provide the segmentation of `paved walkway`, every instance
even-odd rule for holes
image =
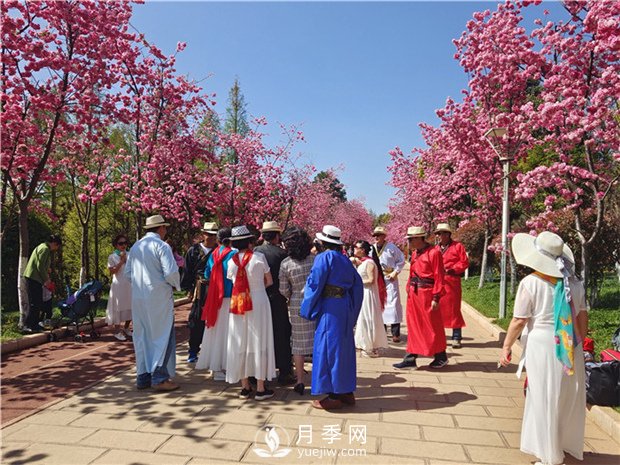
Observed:
[[[453,465],[458,464],[531,464],[535,459],[518,451],[523,401],[522,383],[514,376],[514,368],[497,372],[498,346],[481,326],[468,319],[463,349],[449,350],[450,366],[438,371],[423,367],[430,359],[420,359],[423,368],[415,372],[394,370],[391,365],[403,357],[405,344],[392,345],[384,357],[375,359],[358,358],[357,406],[332,413],[311,409],[308,396],[301,397],[288,388],[277,388],[275,398],[262,402],[237,399],[239,388],[213,381],[205,373],[192,371],[183,360],[184,350],[178,351],[178,378],[183,389],[170,393],[134,390],[134,372],[126,371],[2,430],[2,464],[210,464],[239,462],[276,465],[280,463]],[[603,464],[620,464],[620,446],[589,421],[586,428],[586,456],[583,463],[567,457],[567,463]],[[267,424],[278,426],[268,434],[260,428]],[[259,454],[273,456],[262,459]]]

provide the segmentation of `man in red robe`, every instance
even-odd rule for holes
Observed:
[[[448,223],[439,223],[435,230],[435,234],[439,239],[438,247],[442,255],[445,272],[445,281],[444,286],[445,294],[442,298],[440,307],[444,326],[446,328],[452,328],[452,348],[461,348],[462,330],[465,324],[461,311],[461,299],[462,295],[461,282],[461,278],[464,274],[465,270],[469,267],[469,261],[464,246],[459,242],[452,240],[452,231]]]
[[[407,352],[402,362],[392,365],[400,369],[410,368],[417,369],[416,359],[419,355],[435,357],[429,366],[436,369],[444,367],[448,362],[446,352],[446,340],[440,308],[440,300],[444,293],[444,268],[441,253],[439,249],[426,242],[426,230],[422,227],[409,227],[407,233],[408,247],[412,252],[409,280],[407,284],[407,307],[406,312],[408,336],[407,341]]]

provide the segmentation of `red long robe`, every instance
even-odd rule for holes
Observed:
[[[407,284],[408,288],[407,309],[407,326],[408,330],[407,347],[408,353],[426,356],[432,356],[446,350],[446,340],[441,313],[440,309],[432,310],[431,305],[434,296],[441,297],[444,293],[444,270],[441,252],[435,246],[429,246],[421,251],[414,251],[411,262],[410,277],[433,279],[434,283],[432,287],[425,288],[418,286],[417,293],[410,280]],[[440,299],[439,308],[443,304]]]
[[[441,303],[440,307],[445,328],[461,328],[466,326],[461,311],[462,288],[461,287],[461,276],[469,266],[468,258],[464,246],[459,242],[455,241],[451,241],[447,248],[442,251],[442,255],[445,272],[445,281],[444,286],[445,294],[441,299]],[[441,246],[436,247],[441,251]]]

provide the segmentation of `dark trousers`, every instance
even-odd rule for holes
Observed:
[[[391,324],[391,333],[393,337],[400,337],[400,328],[401,324],[399,323],[393,323],[395,324]],[[387,325],[384,324],[384,328],[387,334]]]
[[[30,278],[25,278],[27,285],[27,291],[29,302],[29,307],[27,315],[25,316],[24,325],[29,328],[36,329],[40,320],[40,315],[43,309],[43,293],[42,284]]]
[[[269,297],[271,307],[275,357],[276,367],[279,371],[279,376],[282,377],[292,373],[292,364],[291,360],[292,356],[291,345],[291,327],[286,300],[282,295],[278,293]]]
[[[202,310],[206,298],[208,287],[206,283],[201,283],[200,285],[199,298],[196,298],[193,302],[188,321],[189,333],[189,352],[193,354],[198,354],[200,350],[205,328],[205,321],[201,319]]]
[[[156,385],[162,383],[170,378],[168,370],[168,365],[170,358],[175,356],[176,340],[175,329],[173,322],[166,351],[161,365],[156,367],[153,373],[143,373],[137,375],[137,386],[141,388],[147,387],[151,385]]]
[[[406,354],[403,360],[406,362],[415,362],[418,356],[417,354],[407,353]],[[434,354],[434,359],[439,360],[447,360],[447,355],[445,351],[442,351],[442,352]]]
[[[460,341],[462,338],[462,328],[453,328],[452,333],[452,340]]]

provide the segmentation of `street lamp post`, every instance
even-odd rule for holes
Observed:
[[[507,261],[508,243],[507,238],[509,230],[509,217],[510,213],[509,200],[509,185],[510,163],[512,158],[501,154],[499,140],[507,133],[506,128],[491,128],[484,135],[498,156],[503,168],[503,194],[502,217],[502,244],[500,274],[500,290],[499,313],[499,318],[506,318],[507,296]]]

